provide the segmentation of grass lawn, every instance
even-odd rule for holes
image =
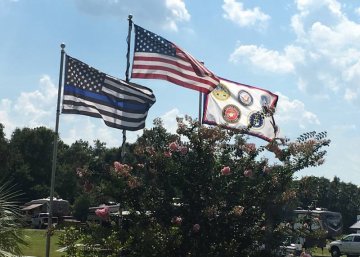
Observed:
[[[25,229],[23,233],[27,236],[27,240],[29,244],[27,247],[22,247],[23,255],[28,256],[45,257],[46,245],[46,230],[42,229]],[[61,253],[56,251],[60,247],[57,245],[58,241],[59,231],[55,231],[55,234],[51,237],[50,254],[51,257],[61,257]]]
[[[322,252],[321,248],[312,248],[312,256],[317,257],[321,257],[323,256],[330,257],[331,255],[327,248],[325,246]]]

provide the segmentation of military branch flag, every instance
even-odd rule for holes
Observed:
[[[101,72],[78,60],[66,55],[65,70],[65,80],[63,96],[63,102],[62,113],[73,114],[79,114],[103,119],[106,125],[111,127],[126,130],[135,131],[145,127],[145,121],[149,109],[156,101],[155,97],[151,89],[133,83],[129,83]]]
[[[219,81],[218,77],[205,67],[203,64],[171,42],[139,26],[134,24],[135,28],[135,39],[133,64],[131,78],[156,79],[162,79],[184,87],[205,93],[209,93],[218,85]]]
[[[274,111],[276,107],[278,96],[266,90],[251,86],[238,83],[220,78],[220,82],[219,86],[206,96],[204,105],[203,124],[220,125],[227,128],[243,130],[246,133],[263,139],[269,141],[278,136],[278,129],[272,116],[270,111]]]

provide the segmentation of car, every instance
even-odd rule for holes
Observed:
[[[50,213],[38,213],[34,215],[33,215],[31,219],[31,221],[32,227],[42,229],[40,228],[45,228],[48,226],[49,214]],[[58,218],[57,217],[53,217],[52,220],[52,225],[55,226],[56,226],[58,222]]]
[[[355,256],[359,257],[360,255],[360,234],[350,234],[343,237],[339,240],[333,241],[328,245],[328,249],[331,254],[332,257],[338,257],[342,255],[346,255],[349,257],[355,257]]]

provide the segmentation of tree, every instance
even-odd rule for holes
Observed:
[[[119,220],[110,214],[107,208],[99,209],[97,213],[103,220],[105,232],[102,238],[91,236],[99,228],[90,227],[82,231],[66,232],[62,240],[64,247],[74,235],[87,246],[77,250],[78,256],[90,256],[84,249],[94,249],[94,244],[107,251],[106,256],[117,256],[121,252],[129,257],[144,256],[277,256],[275,251],[281,243],[287,231],[283,223],[287,212],[294,208],[296,193],[292,183],[292,178],[295,172],[309,166],[320,165],[326,152],[321,148],[329,144],[325,134],[308,133],[300,136],[296,142],[290,142],[286,140],[275,140],[266,146],[257,148],[254,144],[247,143],[243,135],[216,127],[212,128],[201,126],[190,118],[179,120],[177,134],[171,134],[166,131],[160,120],[155,120],[153,128],[145,131],[134,145],[129,148],[133,150],[125,163],[115,162],[113,167],[101,172],[88,169],[80,170],[80,181],[95,181],[92,175],[101,176],[100,186],[96,183],[92,188],[93,194],[98,195],[99,203],[114,199],[121,203],[121,208],[130,212],[119,225],[114,226]],[[267,150],[273,152],[280,162],[271,163],[265,158],[261,157],[261,153]]]
[[[54,136],[54,132],[51,130],[44,127],[39,127],[32,129],[29,128],[17,129],[13,132],[9,145],[9,163],[10,161],[9,174],[11,175],[11,179],[17,183],[16,185],[18,189],[23,191],[24,193],[25,200],[29,200],[46,197],[49,195],[50,189],[50,181],[52,165],[53,144]]]
[[[8,151],[9,144],[8,140],[5,138],[4,127],[0,122],[0,181],[2,178],[2,180],[6,179],[9,175],[8,171],[9,167],[9,157],[8,159],[9,153],[9,149]]]
[[[360,190],[355,184],[341,182],[338,177],[334,177],[333,182],[323,177],[320,178],[312,176],[307,176],[296,182],[297,186],[297,193],[300,206],[306,209],[315,203],[317,207],[327,208],[328,210],[341,213],[343,218],[343,224],[344,232],[350,232],[349,227],[356,222],[356,216],[360,207]]]

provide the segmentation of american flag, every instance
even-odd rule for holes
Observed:
[[[63,102],[62,113],[73,114],[79,114],[103,119],[106,125],[112,127],[120,129],[135,131],[145,127],[145,121],[149,108],[154,104],[156,100],[151,89],[132,83],[128,83],[124,81],[108,75],[72,57],[66,55],[65,70],[65,81],[63,95]]]
[[[211,92],[219,83],[218,77],[205,67],[203,64],[171,42],[139,26],[134,24],[135,28],[135,47],[131,78],[160,79],[166,80],[178,85],[205,93]]]

